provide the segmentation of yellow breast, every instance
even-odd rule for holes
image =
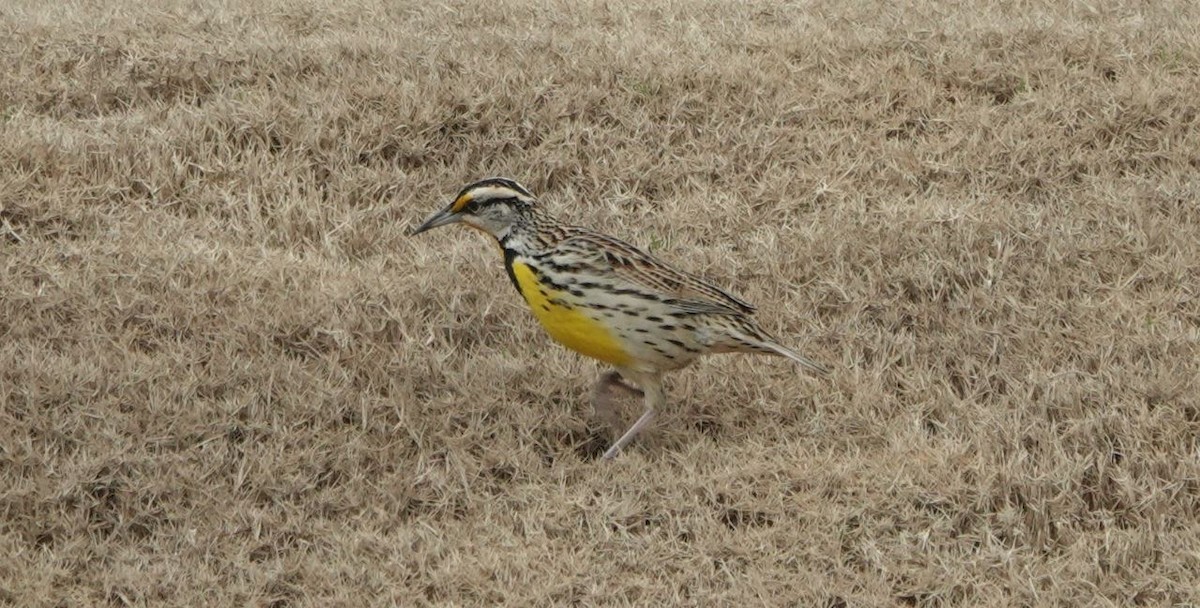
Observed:
[[[582,354],[618,366],[627,366],[631,361],[630,357],[610,331],[606,327],[577,308],[564,305],[562,301],[570,301],[571,295],[548,289],[538,282],[536,273],[526,264],[513,260],[511,264],[511,275],[538,320],[550,336],[565,346]]]

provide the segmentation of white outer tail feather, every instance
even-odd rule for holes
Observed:
[[[757,339],[740,332],[731,332],[739,340],[745,343],[774,353],[791,359],[803,367],[811,371],[820,375],[827,375],[830,370],[826,367],[785,347],[770,341]]]
[[[830,369],[814,361],[780,345],[768,342],[761,342],[762,346],[774,352],[791,359],[805,368],[820,375],[827,375]]]

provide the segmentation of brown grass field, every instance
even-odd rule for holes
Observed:
[[[973,0],[955,2],[681,0],[653,3],[491,0],[487,2],[15,0],[0,7],[0,606],[406,606],[425,605],[1168,606],[1200,603],[1200,5],[1193,2]],[[762,325],[836,371],[818,379],[777,358],[723,355],[668,377],[671,405],[649,434],[613,463],[596,459],[614,434],[591,413],[587,394],[601,367],[550,343],[509,285],[494,247],[474,232],[452,228],[411,239],[404,233],[474,178],[506,174],[530,186],[556,215],[630,240],[759,304]]]

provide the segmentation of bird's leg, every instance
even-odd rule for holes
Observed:
[[[656,376],[638,378],[645,398],[645,411],[639,419],[602,455],[605,460],[611,460],[619,453],[647,426],[652,422],[657,408],[662,406],[665,400],[660,378]]]
[[[613,370],[602,375],[598,383],[598,389],[600,385],[611,386],[621,389],[628,394],[639,398],[645,396],[643,391],[624,382],[620,372]]]
[[[593,390],[591,400],[596,415],[606,424],[615,429],[619,429],[620,417],[614,402],[613,388],[619,389],[630,395],[642,397],[644,393],[640,390],[629,385],[623,381],[620,373],[614,370],[601,375]]]

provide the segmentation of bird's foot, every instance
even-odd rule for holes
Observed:
[[[618,408],[618,391],[628,396],[640,397],[645,396],[642,391],[624,382],[619,372],[609,371],[602,375],[597,382],[592,392],[591,401],[597,418],[614,430],[620,430],[621,426],[621,418]]]

